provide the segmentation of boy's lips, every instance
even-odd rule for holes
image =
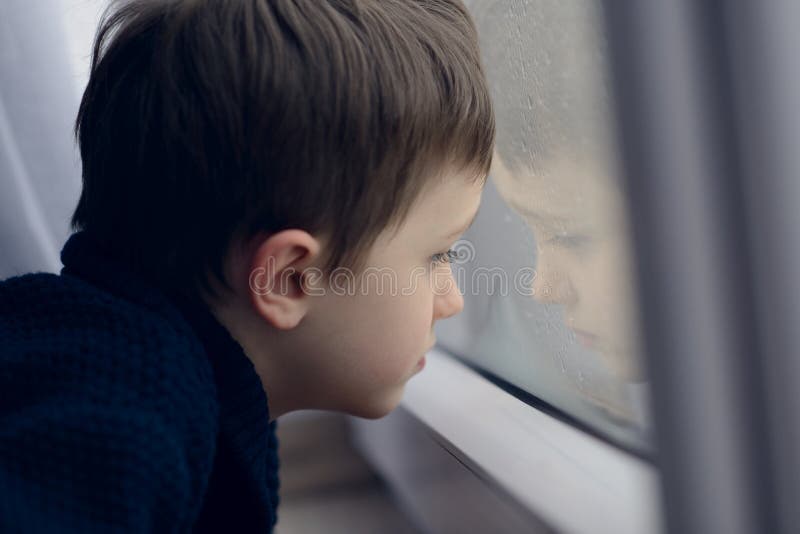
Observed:
[[[587,348],[596,348],[599,343],[599,337],[589,332],[573,328],[572,330],[580,344]]]
[[[426,362],[426,358],[425,354],[426,354],[434,348],[436,344],[436,340],[434,339],[425,350],[423,355],[420,359],[415,367],[415,371],[422,370],[425,366]]]

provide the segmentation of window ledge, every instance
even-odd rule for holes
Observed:
[[[438,441],[482,478],[498,488],[509,497],[560,531],[596,533],[656,533],[662,531],[659,478],[655,467],[524,403],[499,388],[442,351],[435,349],[428,353],[426,368],[407,384],[402,407],[423,425],[438,436]]]

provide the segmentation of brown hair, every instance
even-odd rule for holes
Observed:
[[[380,232],[403,218],[425,185],[441,170],[454,168],[480,180],[488,173],[494,141],[494,119],[472,21],[460,0],[130,0],[113,4],[105,16],[96,39],[89,83],[83,96],[75,128],[83,162],[83,190],[72,220],[73,228],[93,234],[105,247],[163,286],[190,295],[201,287],[210,291],[209,274],[226,286],[223,263],[234,237],[297,228],[330,236],[328,268],[343,265],[356,266]]]

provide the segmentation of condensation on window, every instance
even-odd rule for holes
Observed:
[[[478,27],[484,63],[497,115],[497,145],[492,169],[479,217],[461,245],[474,251],[453,266],[466,302],[464,314],[438,326],[437,336],[443,346],[498,377],[574,417],[618,443],[644,451],[651,449],[647,382],[640,352],[628,221],[623,193],[601,3],[588,0],[470,0],[466,2]]]

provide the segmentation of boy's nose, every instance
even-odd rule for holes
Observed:
[[[434,321],[447,318],[455,315],[461,312],[464,306],[464,300],[454,279],[451,272],[449,283],[446,286],[446,291],[435,296],[434,311]]]
[[[532,284],[533,296],[537,301],[546,304],[556,304],[569,305],[574,304],[577,300],[577,295],[569,276],[565,270],[556,269],[551,266],[540,264],[536,271],[536,274]]]

